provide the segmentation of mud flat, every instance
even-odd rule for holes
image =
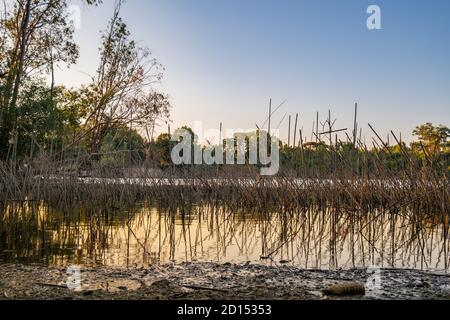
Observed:
[[[300,300],[341,299],[393,299],[412,300],[416,299],[439,300],[450,300],[450,274],[394,269],[383,269],[378,273],[381,280],[381,286],[375,289],[367,284],[368,280],[373,279],[373,273],[366,269],[359,269],[328,271],[316,270],[304,270],[290,266],[271,266],[252,264],[183,263],[158,266],[150,266],[146,268],[108,268],[102,267],[82,268],[80,273],[81,285],[76,291],[67,288],[69,273],[65,268],[57,268],[38,265],[20,265],[12,264],[0,265],[0,299],[41,300],[45,299],[92,300],[136,300],[140,299],[148,300],[234,299],[259,300],[272,299]],[[324,291],[336,284],[344,286],[349,283],[358,283],[367,287],[364,295],[345,292],[341,295],[335,296],[325,295]],[[69,280],[69,285],[77,282]]]

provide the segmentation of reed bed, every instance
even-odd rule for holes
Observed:
[[[378,207],[394,211],[405,207],[412,208],[414,212],[425,214],[446,216],[449,212],[449,191],[448,176],[444,171],[440,176],[427,168],[415,173],[414,178],[407,176],[398,177],[376,176],[366,177],[344,174],[335,174],[329,179],[300,178],[285,174],[272,177],[261,177],[256,174],[252,177],[244,177],[229,175],[219,177],[201,173],[194,175],[177,171],[176,179],[169,173],[164,177],[146,176],[143,170],[136,179],[118,175],[108,178],[81,178],[74,174],[55,173],[48,164],[38,170],[28,167],[14,170],[8,165],[0,162],[0,203],[11,201],[40,201],[44,200],[53,206],[62,207],[71,207],[83,204],[98,208],[108,208],[121,207],[156,199],[161,202],[177,205],[191,202],[212,201],[234,208],[261,208],[273,206],[288,208],[305,208],[315,205],[338,208],[349,211],[372,211]]]
[[[76,159],[60,159],[41,153],[39,157],[20,161],[0,162],[0,206],[12,201],[45,202],[54,207],[65,208],[84,206],[101,209],[129,207],[139,203],[157,201],[164,205],[181,206],[191,203],[214,203],[226,206],[233,210],[241,208],[255,208],[260,211],[272,207],[285,210],[306,209],[312,206],[329,207],[349,212],[373,212],[377,209],[394,212],[407,208],[418,214],[446,218],[449,214],[449,178],[448,159],[428,156],[420,163],[399,144],[402,166],[395,170],[384,161],[392,155],[391,148],[380,138],[381,145],[370,151],[361,141],[355,140],[355,147],[342,149],[342,142],[331,143],[325,150],[329,163],[326,168],[308,168],[308,161],[317,156],[317,152],[307,152],[302,144],[289,150],[298,168],[294,170],[288,166],[282,166],[279,174],[271,177],[260,176],[257,166],[246,165],[197,167],[193,166],[169,167],[162,170],[154,170],[155,166],[124,167],[120,168],[90,165],[88,170],[81,170],[83,163]]]

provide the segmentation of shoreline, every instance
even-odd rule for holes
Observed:
[[[327,300],[331,299],[374,300],[450,300],[450,274],[412,270],[390,269],[380,269],[378,274],[381,286],[375,287],[367,284],[369,280],[374,280],[373,275],[366,269],[335,270],[331,271],[321,270],[308,270],[287,266],[276,267],[253,264],[182,263],[158,266],[154,265],[146,268],[120,268],[98,267],[81,269],[80,276],[81,286],[76,291],[67,288],[68,278],[75,279],[65,268],[48,267],[40,265],[28,265],[8,264],[0,265],[0,300]],[[343,293],[336,295],[328,295],[323,292],[335,285],[344,285],[356,283],[366,287],[365,294]]]

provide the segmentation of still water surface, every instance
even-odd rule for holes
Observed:
[[[141,206],[132,210],[116,210],[112,211],[79,209],[68,212],[51,208],[43,204],[10,204],[0,210],[0,263],[41,263],[58,266],[73,264],[88,266],[100,265],[107,266],[144,266],[161,263],[192,261],[204,261],[240,263],[288,264],[311,269],[328,269],[376,266],[390,268],[402,268],[441,271],[448,271],[450,262],[449,223],[444,219],[414,215],[405,210],[399,213],[350,213],[341,211],[312,209],[287,212],[232,212],[222,207],[212,206],[195,206],[185,209],[162,209],[152,205]]]

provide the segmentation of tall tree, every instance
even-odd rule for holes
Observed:
[[[1,9],[0,30],[0,149],[4,148],[9,135],[16,125],[17,107],[23,81],[29,77],[43,76],[57,63],[73,64],[78,56],[78,48],[73,39],[74,28],[73,23],[69,18],[67,10],[67,0],[17,0],[11,1],[3,0],[3,5]],[[99,4],[99,0],[86,0],[87,4]]]
[[[5,142],[16,124],[18,101],[23,82],[29,77],[36,78],[42,77],[52,71],[55,64],[63,63],[69,65],[75,62],[78,57],[78,47],[73,40],[74,29],[73,22],[68,15],[68,0],[3,0],[0,23],[0,149],[4,148]],[[86,4],[95,5],[102,2],[98,0],[85,0]]]
[[[115,6],[114,12],[107,29],[103,34],[100,52],[100,62],[96,73],[88,89],[90,97],[90,111],[86,120],[86,128],[89,133],[89,148],[91,153],[97,152],[103,137],[107,134],[108,130],[118,124],[132,125],[150,117],[167,107],[167,99],[152,94],[151,85],[161,79],[163,69],[156,59],[151,58],[151,52],[146,48],[138,47],[135,41],[131,39],[130,32],[120,16],[122,1],[118,1]]]

